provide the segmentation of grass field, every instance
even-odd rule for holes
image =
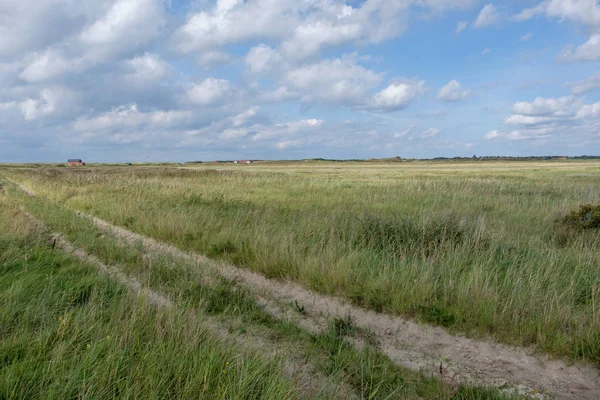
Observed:
[[[506,398],[497,391],[442,383],[437,379],[398,367],[374,348],[356,349],[346,338],[354,328],[343,321],[332,321],[330,330],[312,335],[292,324],[277,321],[263,311],[245,291],[232,282],[207,276],[192,265],[186,266],[167,257],[149,260],[140,249],[120,246],[116,239],[97,230],[89,220],[80,217],[66,204],[43,197],[28,198],[12,185],[0,179],[0,297],[3,305],[0,310],[0,399],[49,398],[200,398],[231,399],[357,398],[496,399]],[[122,284],[98,272],[97,267],[56,250],[44,230],[21,210],[23,206],[50,229],[61,234],[74,245],[109,265],[119,265],[127,276],[172,300],[172,307],[157,307],[146,298],[136,296]],[[43,177],[50,171],[40,169],[33,171],[2,171],[14,177]],[[162,170],[144,170],[134,174],[164,174]],[[112,172],[98,169],[100,175]],[[176,175],[188,172],[172,170]],[[57,181],[45,179],[45,184]]]
[[[119,225],[178,246],[222,258],[272,277],[283,277],[299,281],[316,290],[346,297],[360,305],[391,313],[405,314],[470,335],[488,335],[506,343],[535,346],[542,352],[600,363],[600,234],[592,230],[578,232],[555,226],[555,219],[585,203],[600,203],[600,163],[592,162],[555,162],[503,163],[309,164],[196,167],[192,169],[163,168],[23,169],[6,170],[8,174],[49,199],[97,215]]]
[[[596,161],[554,161],[550,162],[420,162],[387,164],[349,163],[307,163],[243,165],[65,168],[3,168],[0,173],[25,184],[39,195],[34,200],[14,192],[33,214],[80,246],[108,261],[128,265],[142,280],[186,304],[182,309],[221,310],[234,326],[268,327],[287,347],[309,349],[305,357],[315,358],[326,381],[337,387],[344,381],[356,392],[382,398],[399,396],[390,382],[404,382],[402,396],[440,397],[440,383],[391,366],[380,354],[366,354],[344,347],[345,364],[315,356],[341,344],[335,337],[311,338],[267,317],[248,299],[223,294],[232,288],[223,282],[218,290],[191,286],[196,278],[157,266],[149,273],[140,255],[125,254],[72,211],[82,210],[139,233],[256,271],[269,277],[292,279],[320,292],[343,297],[360,306],[388,313],[404,315],[474,337],[489,337],[500,342],[534,347],[541,353],[600,364],[600,233],[595,229],[576,230],[555,221],[583,204],[600,204],[600,164]],[[197,358],[224,360],[233,350],[229,346],[209,344],[220,355],[195,353],[211,336],[180,341],[183,332],[164,330],[164,325],[177,326],[178,313],[166,315],[130,302],[116,286],[79,265],[50,253],[9,222],[1,231],[19,231],[3,238],[3,284],[8,290],[11,306],[2,320],[13,321],[20,306],[33,311],[49,301],[62,305],[49,316],[47,338],[61,330],[61,316],[69,300],[58,289],[93,285],[87,311],[78,317],[89,330],[74,333],[81,351],[97,337],[119,337],[118,322],[125,315],[135,315],[130,329],[152,338],[160,328],[161,351],[147,343],[153,352],[170,350],[187,356],[174,358],[169,368],[182,371],[183,361],[215,372]],[[214,380],[213,393],[232,393],[231,398],[252,398],[254,392],[268,398],[303,396],[296,382],[280,373],[281,360],[263,359],[252,352],[241,357],[248,372],[222,381]],[[196,394],[202,389],[164,379],[142,387],[123,387],[128,394],[160,390],[165,393]],[[66,274],[55,281],[57,287],[31,295],[33,283],[64,262]],[[384,367],[370,371],[373,384],[366,387],[350,364],[357,364]],[[61,354],[66,359],[61,367],[84,380],[90,377],[80,365],[75,372],[69,353]],[[107,363],[124,348],[106,343],[98,356]],[[23,275],[24,255],[27,262],[41,265],[39,274]],[[15,388],[14,373],[5,375],[2,391],[8,393]],[[14,354],[21,354],[27,336],[17,335]],[[22,322],[24,327],[41,322],[34,312]],[[258,388],[243,380],[248,376],[263,376]],[[149,365],[147,370],[122,373],[155,375],[158,367]],[[476,399],[483,392],[451,392]],[[108,301],[116,313],[107,316],[102,305]],[[106,370],[101,382],[119,379]],[[43,342],[35,357],[51,357],[44,353]],[[221,304],[224,297],[241,304]],[[34,380],[44,372],[31,370]],[[329,399],[333,394],[323,391],[319,395]],[[100,329],[97,320],[110,321]],[[132,336],[122,334],[121,345]],[[208,374],[205,369],[185,373]],[[37,390],[48,389],[41,383]]]

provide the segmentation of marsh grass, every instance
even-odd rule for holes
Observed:
[[[332,331],[312,336],[289,323],[276,321],[256,305],[250,295],[230,281],[216,279],[211,285],[203,284],[206,272],[197,265],[184,265],[182,261],[167,257],[148,260],[141,247],[128,248],[115,243],[115,239],[96,230],[90,221],[77,215],[68,208],[41,198],[28,198],[13,190],[11,194],[19,203],[0,197],[0,290],[4,307],[0,311],[1,342],[0,349],[0,398],[217,398],[240,399],[347,398],[349,394],[372,399],[408,398],[438,398],[443,384],[437,379],[398,367],[377,351],[369,348],[357,350],[344,339],[355,333],[351,320],[332,321]],[[135,297],[119,284],[101,275],[94,268],[53,250],[43,235],[19,209],[18,203],[22,204],[53,231],[59,231],[71,242],[107,263],[119,264],[129,276],[134,277],[150,288],[168,295],[177,305],[167,310],[154,307],[141,298]],[[218,316],[234,336],[254,331],[269,344],[261,351],[250,351],[235,345],[206,329],[204,316]],[[306,383],[284,373],[284,359],[309,360],[316,372],[323,374],[321,390],[306,393]],[[458,386],[444,398],[450,399],[507,398],[495,390]],[[262,354],[276,348],[283,349],[280,354],[266,358]],[[339,387],[350,387],[351,392],[340,392]],[[469,392],[468,397],[456,397]]]
[[[444,163],[395,165],[312,165],[304,167],[268,165],[242,169],[102,168],[84,170],[48,169],[10,169],[7,173],[54,202],[95,214],[113,223],[193,251],[201,252],[260,272],[269,277],[293,279],[321,292],[347,297],[356,304],[389,313],[399,313],[474,336],[489,336],[506,343],[533,346],[542,352],[600,363],[600,251],[600,232],[558,231],[554,221],[582,204],[600,204],[600,168],[596,162],[564,163],[488,163],[483,166]]]
[[[3,305],[0,309],[0,323],[2,339],[0,343],[0,397],[6,399],[57,398],[225,398],[248,399],[263,398],[278,399],[299,397],[293,382],[281,374],[281,360],[267,360],[253,353],[240,354],[236,348],[213,338],[204,328],[200,319],[191,317],[185,309],[161,310],[132,297],[127,290],[97,273],[95,269],[49,249],[21,214],[0,202],[0,267],[0,291]]]

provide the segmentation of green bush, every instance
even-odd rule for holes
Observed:
[[[580,206],[579,209],[574,211],[559,219],[556,221],[573,228],[584,230],[585,229],[600,229],[600,205],[585,204]]]

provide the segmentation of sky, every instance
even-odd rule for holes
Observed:
[[[509,0],[492,2],[471,0],[0,0],[0,162],[63,162],[69,157],[91,162],[187,161],[229,159],[370,158],[394,157],[415,158],[509,155],[600,155],[600,3],[596,0]]]

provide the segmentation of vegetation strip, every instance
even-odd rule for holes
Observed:
[[[316,315],[351,320],[353,324],[373,335],[384,353],[397,364],[413,369],[420,369],[433,373],[441,368],[447,373],[447,377],[458,382],[468,382],[500,387],[510,383],[538,389],[566,399],[596,399],[600,397],[600,375],[595,368],[588,366],[568,366],[559,360],[542,360],[532,355],[530,350],[523,349],[449,335],[443,328],[424,327],[402,318],[363,310],[334,298],[314,293],[298,285],[288,282],[273,282],[261,275],[199,255],[187,253],[179,249],[110,224],[96,217],[89,216],[97,227],[109,231],[133,244],[139,242],[156,251],[193,259],[202,264],[215,268],[222,276],[235,280],[253,293],[267,293],[280,304],[296,304],[303,308],[305,314]]]

